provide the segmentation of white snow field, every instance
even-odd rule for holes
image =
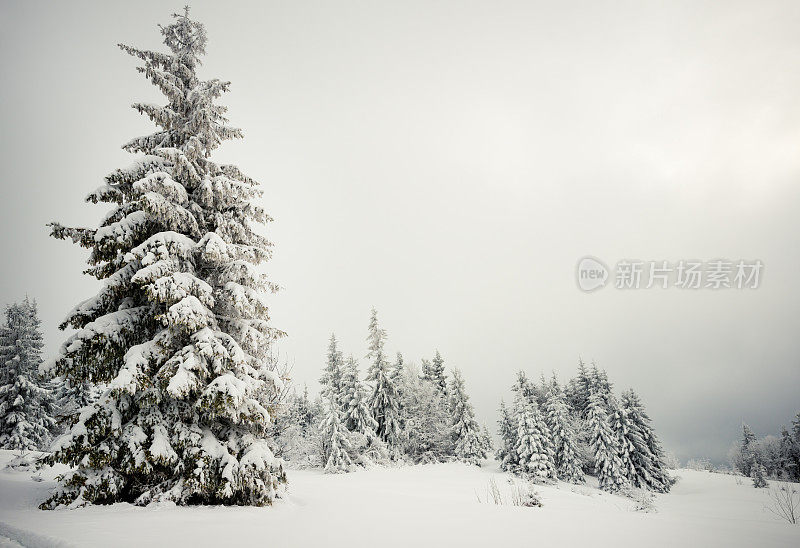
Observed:
[[[564,484],[536,487],[544,507],[511,506],[512,486],[493,460],[479,468],[458,463],[365,470],[343,475],[327,475],[315,470],[291,470],[289,495],[270,508],[153,506],[144,508],[123,504],[41,512],[36,507],[54,484],[55,470],[42,471],[43,482],[31,480],[31,473],[4,469],[13,453],[0,450],[0,546],[48,547],[205,546],[334,547],[389,547],[600,546],[733,547],[800,546],[800,527],[781,522],[764,509],[768,498],[766,489],[754,489],[745,478],[689,470],[676,471],[681,479],[670,494],[655,496],[656,513],[633,512],[633,501],[589,487]],[[493,477],[506,504],[496,506],[486,491]]]

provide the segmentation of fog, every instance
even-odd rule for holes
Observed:
[[[800,5],[794,2],[572,3],[497,2],[254,2],[192,2],[192,14],[206,25],[210,41],[201,76],[232,80],[233,88],[223,100],[246,139],[223,145],[216,159],[235,163],[265,186],[264,206],[275,219],[268,231],[276,252],[266,271],[284,289],[272,298],[272,323],[288,333],[278,352],[292,366],[293,382],[315,390],[330,333],[335,332],[345,351],[363,359],[369,310],[374,306],[389,334],[388,349],[416,362],[439,349],[449,366],[462,369],[480,421],[494,426],[500,397],[508,398],[516,370],[567,378],[574,373],[579,356],[607,370],[617,390],[633,386],[641,395],[666,447],[682,458],[702,455],[722,462],[744,419],[760,435],[776,432],[800,410],[800,293],[798,289],[800,176]],[[85,204],[82,197],[102,183],[104,174],[133,160],[119,145],[153,127],[128,106],[134,101],[163,101],[115,43],[161,48],[158,29],[181,4],[84,2],[45,3],[1,0],[0,5],[0,65],[1,303],[32,296],[38,300],[50,357],[67,336],[56,327],[72,307],[98,290],[99,282],[83,275],[87,252],[48,237],[47,222],[92,226],[106,213],[105,207]],[[757,259],[765,264],[758,289],[603,289],[587,294],[576,286],[575,265],[588,254],[612,266],[619,260]]]

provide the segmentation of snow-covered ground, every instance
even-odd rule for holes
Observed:
[[[291,471],[289,495],[271,508],[183,507],[165,506],[141,508],[125,504],[69,510],[41,511],[35,508],[53,485],[54,470],[43,471],[44,482],[32,481],[30,472],[0,470],[0,546],[148,546],[230,546],[241,542],[247,545],[279,547],[360,546],[378,547],[477,546],[663,546],[667,547],[712,546],[800,546],[800,527],[782,523],[764,509],[768,493],[732,476],[685,470],[677,471],[681,479],[670,494],[655,496],[656,513],[633,512],[631,499],[603,493],[591,486],[537,486],[544,507],[511,506],[512,485],[492,460],[478,468],[456,463],[362,471],[343,475],[325,475],[317,471]],[[506,504],[495,505],[486,491],[493,477]],[[11,452],[1,451],[0,469],[11,459]]]

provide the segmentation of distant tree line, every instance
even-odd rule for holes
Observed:
[[[792,422],[791,430],[784,425],[779,436],[770,435],[757,439],[748,424],[742,424],[742,438],[738,445],[733,447],[729,455],[729,459],[735,470],[753,479],[754,487],[767,487],[767,479],[786,481],[800,482],[800,412]]]
[[[277,455],[297,466],[319,466],[329,473],[346,472],[358,467],[400,461],[414,463],[430,463],[454,460],[477,464],[492,451],[488,430],[479,426],[461,373],[454,368],[447,379],[443,356],[436,350],[432,359],[421,359],[421,369],[404,359],[399,351],[391,361],[385,351],[386,331],[379,326],[377,312],[373,309],[368,328],[367,375],[361,378],[358,360],[352,355],[345,358],[335,334],[331,336],[321,378],[321,395],[311,401],[306,390],[299,394],[293,392],[279,408],[273,434]]]
[[[512,388],[514,399],[511,409],[501,400],[499,427],[501,442],[497,455],[503,469],[539,481],[561,480],[574,483],[584,483],[586,474],[596,475],[601,489],[615,493],[629,487],[642,488],[658,492],[668,492],[674,480],[668,475],[664,452],[641,400],[633,390],[625,391],[618,400],[613,393],[607,372],[594,366],[590,369],[580,360],[577,375],[562,386],[554,376],[549,381],[543,376],[538,384],[530,381],[524,372],[520,372]]]

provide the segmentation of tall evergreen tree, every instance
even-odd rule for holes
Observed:
[[[455,456],[462,461],[477,465],[487,456],[479,425],[475,419],[474,410],[469,400],[462,375],[458,369],[454,369],[448,393],[449,394],[452,419]]]
[[[652,427],[651,420],[637,394],[632,389],[622,393],[621,408],[624,412],[627,424],[625,438],[628,444],[628,452],[633,468],[633,475],[629,473],[628,478],[634,486],[645,488],[658,492],[668,492],[674,480],[668,474],[664,452]]]
[[[336,337],[332,333],[329,343],[326,365],[323,372],[320,382],[322,388],[321,392],[323,399],[328,399],[332,398],[335,403],[343,408],[343,388],[342,384],[343,368],[344,364],[342,351],[338,350]]]
[[[105,283],[99,293],[76,307],[61,326],[78,330],[63,345],[50,370],[75,382],[109,382],[109,388],[97,404],[83,410],[68,434],[55,443],[53,460],[73,468],[43,508],[66,504],[128,502],[139,504],[168,499],[179,504],[269,505],[285,480],[282,462],[274,457],[264,436],[272,417],[261,396],[282,384],[265,359],[271,342],[283,333],[270,327],[265,293],[276,288],[255,266],[271,258],[271,244],[257,228],[271,219],[254,200],[262,194],[258,184],[234,166],[214,163],[209,156],[223,141],[243,136],[240,130],[227,125],[224,107],[214,103],[231,85],[218,79],[202,80],[196,74],[207,44],[204,26],[190,18],[187,10],[161,29],[168,52],[148,51],[120,44],[122,50],[143,62],[138,70],[166,96],[167,105],[136,103],[132,107],[150,118],[159,128],[155,133],[128,141],[122,148],[138,156],[132,166],[109,173],[103,186],[88,195],[88,201],[113,204],[99,228],[67,228],[53,222],[52,235],[61,239],[68,238],[91,250],[88,273]]]
[[[554,457],[558,478],[571,483],[583,483],[585,479],[578,453],[576,436],[570,419],[569,410],[562,392],[555,381],[549,386],[545,408],[545,414],[546,422],[550,431],[554,452]]]
[[[500,464],[500,468],[505,471],[515,471],[519,463],[519,458],[517,454],[517,425],[513,415],[506,406],[505,402],[501,400],[500,409],[500,418],[498,421],[498,430],[500,441],[496,456]]]
[[[373,417],[377,423],[376,433],[390,448],[396,448],[400,439],[401,433],[399,418],[398,396],[392,378],[389,364],[384,353],[384,345],[386,337],[386,332],[378,326],[377,310],[372,309],[368,335],[369,351],[367,357],[371,362],[367,380],[373,382],[373,388],[369,401],[369,407]]]
[[[42,337],[36,302],[26,298],[23,302],[7,306],[5,312],[5,324],[0,329],[0,448],[26,450],[44,450],[48,448],[55,425],[54,414],[54,398],[51,390],[39,375],[38,370],[41,363]]]
[[[587,424],[590,431],[590,442],[594,457],[594,469],[598,479],[600,488],[610,492],[616,492],[627,484],[625,473],[622,467],[622,463],[619,457],[617,440],[611,427],[604,399],[602,393],[594,393],[590,396],[587,408]]]
[[[556,474],[553,451],[550,446],[550,433],[538,409],[536,401],[529,401],[521,391],[515,396],[515,412],[517,423],[517,445],[516,450],[519,460],[518,470],[539,479],[556,479]]]

